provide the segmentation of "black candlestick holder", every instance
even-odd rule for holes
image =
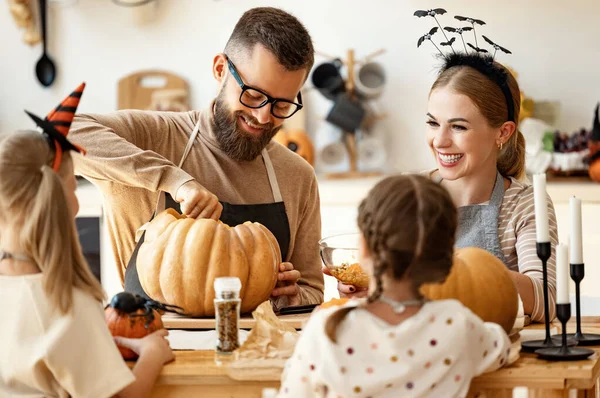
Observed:
[[[600,334],[582,333],[581,326],[581,316],[580,293],[580,284],[584,277],[585,273],[584,268],[584,263],[580,264],[570,264],[570,274],[571,278],[575,283],[576,290],[575,294],[576,306],[576,333],[567,334],[567,337],[576,340],[579,346],[585,346],[600,345]]]
[[[536,245],[537,254],[542,263],[543,275],[543,285],[544,307],[545,329],[545,340],[534,340],[522,342],[522,351],[527,352],[534,352],[539,349],[546,348],[554,348],[558,346],[552,339],[550,332],[549,307],[548,289],[547,270],[547,262],[551,255],[551,242],[537,242]]]
[[[571,306],[569,302],[565,304],[557,304],[556,307],[557,317],[560,321],[562,325],[562,344],[558,347],[544,348],[534,351],[538,355],[540,359],[559,361],[582,360],[587,358],[596,352],[588,348],[570,347],[568,345],[566,329],[566,324],[571,316]]]

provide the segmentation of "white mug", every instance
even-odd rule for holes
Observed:
[[[382,64],[375,62],[368,62],[356,69],[355,76],[355,84],[357,92],[364,97],[369,98],[376,98],[383,92],[386,82],[386,74]]]

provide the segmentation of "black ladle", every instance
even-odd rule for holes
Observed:
[[[56,69],[55,65],[52,60],[48,56],[46,50],[47,43],[46,34],[46,0],[39,0],[42,29],[43,51],[42,57],[39,60],[36,65],[36,74],[39,81],[44,86],[48,87],[54,82],[56,75]]]

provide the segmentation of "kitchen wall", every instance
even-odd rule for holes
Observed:
[[[190,83],[193,107],[200,108],[208,104],[215,94],[216,86],[210,72],[213,56],[222,49],[235,23],[244,10],[254,6],[271,5],[284,8],[299,17],[310,30],[317,50],[334,55],[344,55],[347,48],[354,48],[358,58],[381,48],[388,51],[376,59],[388,70],[389,82],[377,105],[390,115],[378,124],[376,134],[382,138],[389,149],[388,171],[401,171],[421,169],[431,165],[430,154],[424,142],[424,120],[428,90],[435,77],[435,62],[429,42],[417,50],[417,38],[431,28],[434,20],[413,17],[415,9],[445,7],[450,15],[464,14],[485,20],[489,24],[478,30],[513,51],[513,56],[499,56],[499,60],[517,70],[524,94],[535,99],[561,101],[561,111],[558,127],[569,132],[591,124],[593,107],[600,98],[600,23],[600,2],[593,0],[558,1],[554,0],[455,1],[329,0],[278,1],[236,0],[159,0],[156,19],[151,23],[137,24],[132,10],[114,5],[110,0],[49,0],[49,52],[58,65],[58,78],[51,88],[43,88],[35,79],[34,68],[41,51],[40,45],[31,48],[22,43],[21,34],[9,14],[7,2],[0,3],[0,51],[0,133],[33,126],[22,109],[42,113],[50,109],[81,81],[86,81],[88,85],[79,109],[83,112],[109,112],[116,109],[116,83],[119,78],[136,70],[151,68],[167,69],[186,78]],[[314,91],[308,91],[306,96],[308,125],[313,135],[323,127],[323,118],[331,104]],[[442,23],[453,24],[453,19],[446,14]]]

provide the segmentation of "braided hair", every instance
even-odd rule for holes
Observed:
[[[366,300],[370,303],[379,299],[383,292],[383,281],[386,276],[395,280],[408,279],[411,283],[414,294],[419,297],[419,289],[422,284],[444,281],[450,271],[457,224],[457,211],[447,191],[440,185],[421,175],[398,175],[381,180],[360,204],[358,215],[358,225],[371,255],[373,263],[373,276],[377,287]],[[337,327],[355,307],[345,307],[333,313],[326,322],[326,333],[332,342],[336,342]]]

